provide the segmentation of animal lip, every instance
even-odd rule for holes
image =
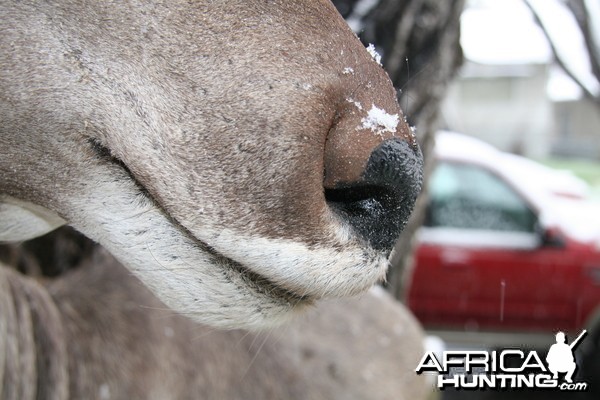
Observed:
[[[311,304],[313,301],[311,297],[307,295],[302,295],[280,285],[236,261],[219,252],[209,245],[196,237],[175,218],[170,215],[172,223],[176,225],[205,252],[220,260],[220,265],[241,277],[249,289],[272,298],[278,299],[290,305]]]
[[[231,262],[229,268],[241,276],[248,285],[251,288],[270,297],[280,299],[292,305],[296,305],[301,303],[305,304],[309,304],[313,302],[312,298],[307,295],[301,295],[274,283],[266,277],[254,272],[240,264],[228,259]]]
[[[193,242],[202,252],[215,258],[215,264],[220,265],[224,270],[223,275],[231,274],[229,279],[233,280],[234,274],[237,281],[241,280],[246,287],[248,292],[252,293],[257,297],[264,296],[273,300],[286,308],[293,308],[297,306],[310,306],[322,295],[312,293],[304,293],[302,289],[286,284],[285,278],[274,280],[256,271],[256,269],[232,258],[214,248],[213,246],[197,237],[169,211],[169,207],[162,203],[159,197],[155,197],[152,192],[141,182],[122,160],[113,155],[110,150],[102,145],[99,141],[89,140],[90,147],[96,154],[98,158],[122,169],[137,187],[140,194],[149,199],[153,204],[170,222],[179,232]]]
[[[215,249],[195,236],[176,219],[163,209],[163,212],[170,216],[172,223],[175,224],[192,240],[205,252],[210,254],[221,261],[219,264],[241,278],[250,290],[284,302],[292,306],[303,304],[307,305],[311,304],[315,301],[308,295],[302,295],[278,284],[236,261],[219,252]]]
[[[170,219],[171,223],[177,227],[182,233],[195,243],[203,252],[211,254],[214,257],[221,260],[220,264],[227,268],[233,273],[237,274],[247,285],[249,289],[256,292],[267,296],[271,298],[278,299],[290,305],[310,304],[314,301],[307,295],[302,295],[275,283],[238,262],[218,252],[212,247],[195,236],[175,217],[169,213],[167,208],[163,206],[159,200],[154,197],[151,193],[135,176],[123,161],[112,155],[109,149],[105,147],[96,140],[90,140],[89,142],[93,150],[97,155],[100,158],[123,169],[137,186],[142,194],[152,200],[155,206]]]

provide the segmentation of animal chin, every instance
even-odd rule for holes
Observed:
[[[212,267],[224,269],[223,273],[231,279],[234,275],[236,283],[242,283],[249,294],[261,298],[267,298],[272,299],[271,305],[278,304],[283,305],[285,308],[290,309],[307,306],[314,304],[315,298],[305,293],[300,293],[280,282],[276,283],[272,280],[256,271],[253,268],[235,260],[224,254],[219,252],[213,247],[194,235],[180,222],[166,211],[168,210],[163,210],[169,217],[172,224],[192,240],[202,252],[210,256],[213,261]],[[244,290],[243,286],[237,289]]]
[[[330,244],[315,248],[296,241],[243,236],[242,234],[230,231],[225,231],[213,239],[214,248],[220,253],[261,279],[283,289],[301,299],[317,299],[329,297],[341,297],[361,293],[383,278],[387,269],[387,259],[381,252],[365,247],[363,243],[353,240],[339,242],[338,246]]]
[[[228,269],[232,273],[237,275],[241,281],[245,283],[248,289],[253,292],[261,295],[270,297],[283,302],[291,307],[298,305],[308,305],[313,303],[314,299],[309,295],[297,293],[292,290],[274,282],[240,263],[217,252],[211,247],[200,241],[204,249],[210,253],[215,258],[220,260],[218,265]]]
[[[146,260],[150,260],[150,265],[145,265],[133,270],[145,284],[170,308],[199,322],[222,328],[264,329],[266,327],[280,325],[313,304],[314,298],[298,293],[255,272],[246,266],[218,252],[204,242],[194,237],[173,218],[169,218],[169,227],[166,235],[160,234],[162,247],[144,251]],[[165,215],[164,209],[156,212]]]
[[[109,200],[111,212],[107,212],[83,198],[76,208],[86,209],[80,230],[101,243],[127,266],[171,308],[202,322],[221,327],[255,327],[273,325],[285,320],[321,298],[346,296],[363,292],[383,277],[387,268],[387,257],[358,241],[341,227],[328,244],[324,243],[317,247],[304,244],[299,241],[250,236],[245,233],[203,223],[197,231],[190,229],[189,222],[177,219],[177,212],[162,204],[157,196],[132,174],[122,162],[107,157],[111,179],[90,187],[92,198],[103,198],[108,193],[113,193]],[[116,236],[119,240],[105,240]]]
[[[224,229],[217,235],[206,235],[214,239],[210,244],[190,232],[182,223],[171,217],[171,222],[189,237],[203,253],[210,255],[212,262],[206,268],[217,269],[228,280],[232,280],[237,285],[236,289],[244,291],[258,302],[263,302],[266,307],[259,307],[265,319],[270,319],[269,313],[274,315],[277,320],[282,313],[293,314],[293,310],[300,310],[323,297],[339,297],[363,292],[383,277],[387,268],[387,258],[377,251],[369,252],[361,248],[346,252],[330,253],[340,250],[312,250],[299,243],[291,243],[280,240],[263,238],[249,238]]]

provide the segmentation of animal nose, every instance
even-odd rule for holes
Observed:
[[[326,199],[331,208],[352,227],[355,232],[377,250],[390,250],[407,222],[421,188],[423,163],[420,149],[413,139],[390,137],[382,141],[381,136],[377,145],[368,150],[370,154],[365,154],[365,147],[351,143],[342,146],[334,136],[326,146],[324,186]]]

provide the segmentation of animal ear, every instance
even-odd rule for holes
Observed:
[[[43,207],[24,201],[20,201],[11,202],[9,198],[4,198],[0,204],[0,241],[13,242],[27,240],[44,235],[61,226],[67,223],[58,214]]]

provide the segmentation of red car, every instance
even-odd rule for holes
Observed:
[[[454,342],[467,342],[489,345],[546,345],[556,331],[568,331],[573,339],[582,329],[587,328],[589,334],[585,342],[600,366],[600,233],[600,204],[586,199],[586,185],[570,174],[550,169],[527,159],[501,152],[475,139],[446,132],[438,134],[435,151],[438,162],[428,186],[430,198],[425,223],[418,234],[418,244],[412,278],[408,292],[408,305],[427,330],[436,330],[441,337]]]

